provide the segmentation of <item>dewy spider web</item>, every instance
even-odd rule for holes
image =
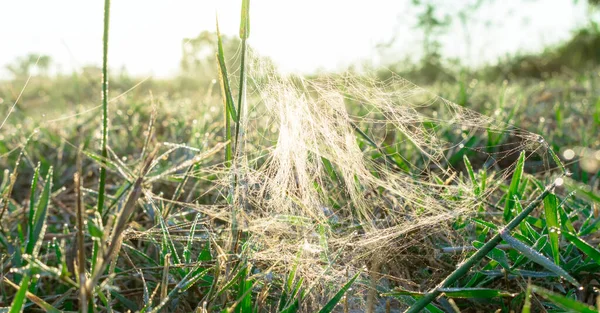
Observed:
[[[312,278],[322,277],[325,266],[330,275],[349,266],[358,266],[375,254],[391,257],[407,244],[401,240],[403,235],[422,229],[430,230],[434,224],[440,232],[445,221],[471,213],[500,199],[498,187],[510,178],[520,152],[525,151],[527,157],[526,171],[547,171],[554,165],[548,147],[540,136],[476,112],[434,95],[402,78],[395,77],[383,82],[364,76],[357,77],[349,74],[308,79],[277,74],[273,67],[254,57],[249,70],[251,77],[248,119],[243,121],[245,148],[234,166],[244,178],[236,191],[244,194],[245,207],[238,218],[248,233],[253,261],[287,267],[301,259],[299,271]],[[488,171],[487,186],[479,195],[475,194],[473,184],[464,173],[463,155],[467,156],[476,169]]]

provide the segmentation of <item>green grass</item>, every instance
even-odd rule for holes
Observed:
[[[256,82],[249,52],[250,2],[243,1],[240,27],[241,51],[237,87],[229,71],[232,55],[225,55],[221,33],[215,36],[220,94],[210,89],[188,94],[170,93],[168,81],[151,84],[152,94],[119,86],[119,80],[108,76],[109,1],[105,1],[102,82],[93,87],[101,91],[101,117],[78,108],[79,113],[64,120],[52,121],[60,116],[33,118],[35,94],[25,90],[23,108],[14,112],[0,133],[0,165],[4,170],[0,180],[0,259],[1,265],[0,312],[60,311],[330,312],[363,308],[366,295],[370,293],[397,310],[441,312],[479,310],[510,312],[552,311],[597,312],[600,253],[596,234],[600,230],[598,172],[594,172],[590,152],[576,147],[598,147],[599,119],[587,109],[600,110],[595,84],[586,73],[580,77],[558,76],[543,82],[527,79],[505,83],[466,80],[458,84],[437,83],[427,87],[433,91],[507,123],[500,126],[471,130],[444,124],[422,123],[422,128],[456,144],[439,163],[428,162],[410,136],[412,129],[382,129],[377,124],[350,120],[351,142],[375,166],[368,168],[376,179],[400,173],[420,182],[415,197],[403,203],[382,187],[372,188],[356,183],[358,194],[381,199],[367,212],[356,212],[352,220],[343,210],[360,210],[352,206],[351,194],[342,187],[359,180],[359,174],[349,175],[336,155],[308,154],[307,158],[321,161],[324,174],[311,181],[311,187],[325,200],[322,216],[314,218],[292,213],[269,215],[268,223],[282,221],[287,235],[296,230],[306,232],[302,240],[265,254],[289,239],[282,235],[272,244],[254,238],[276,236],[248,227],[245,215],[253,216],[256,204],[251,201],[274,174],[259,182],[247,179],[267,165],[266,153],[275,149],[271,125],[255,117],[265,113],[250,105],[261,101],[254,91]],[[414,220],[432,213],[418,191],[433,195],[448,207],[451,217],[389,238],[383,250],[355,249],[349,255],[343,248],[360,242],[369,229],[390,222],[396,209]],[[386,118],[385,112],[366,109],[359,99],[348,97],[345,102],[352,117],[371,116],[379,122]],[[37,91],[54,89],[52,84],[75,85],[63,77],[40,81],[34,77],[27,87]],[[385,278],[371,280],[369,274],[376,257],[384,258],[379,275]],[[285,194],[298,208],[306,209],[300,193]],[[466,212],[452,205],[469,203],[474,209]],[[566,149],[578,150],[574,159],[564,157]],[[49,101],[67,99],[67,94],[56,94]],[[371,214],[376,217],[372,226],[363,221]],[[525,130],[545,135],[542,142]],[[109,77],[118,87],[108,89]],[[65,108],[59,112],[70,115],[71,108]],[[428,174],[432,180],[417,180]],[[200,98],[203,105],[190,104]]]

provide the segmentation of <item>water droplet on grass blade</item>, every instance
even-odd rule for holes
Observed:
[[[564,179],[560,177],[555,180],[555,184],[556,186],[560,186],[564,184]]]

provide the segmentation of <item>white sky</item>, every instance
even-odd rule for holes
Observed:
[[[249,42],[259,53],[270,57],[285,71],[309,72],[318,69],[336,69],[358,60],[367,60],[376,64],[378,55],[375,45],[395,37],[396,45],[385,56],[401,58],[419,53],[421,31],[414,28],[416,11],[410,4],[411,0],[251,0],[251,32]],[[221,31],[228,34],[237,34],[240,15],[240,0],[162,0],[113,0],[111,10],[109,65],[114,69],[125,67],[131,74],[165,76],[176,73],[180,60],[182,38],[195,36],[203,30],[214,30],[215,13],[218,9]],[[0,35],[3,43],[0,49],[0,77],[6,75],[5,66],[19,56],[34,52],[50,55],[63,72],[89,64],[101,64],[103,0],[0,0]],[[573,0],[496,0],[482,10],[471,27],[472,46],[470,52],[465,44],[464,33],[460,26],[453,27],[443,38],[445,55],[463,57],[470,56],[469,61],[474,64],[492,60],[507,53],[539,49],[543,45],[568,38],[572,28],[586,19],[584,5],[575,6]],[[441,8],[452,10],[462,1],[439,0]],[[487,21],[491,21],[491,26],[487,29],[482,26]]]

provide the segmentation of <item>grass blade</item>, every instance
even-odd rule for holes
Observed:
[[[360,273],[357,273],[337,292],[333,298],[329,300],[327,304],[318,312],[321,313],[327,313],[332,312],[335,307],[341,299],[343,296],[350,288],[354,282],[358,277]]]
[[[581,239],[576,235],[568,232],[563,232],[564,236],[580,250],[593,260],[598,264],[600,264],[600,251],[599,251]]]
[[[51,166],[47,175],[42,193],[38,201],[37,207],[35,210],[29,231],[29,235],[25,253],[31,255],[35,258],[39,252],[41,246],[42,240],[40,240],[44,235],[46,227],[46,219],[50,195],[51,194],[53,173],[53,169]]]
[[[481,191],[479,186],[476,180],[473,168],[471,164],[471,163],[466,155],[463,155],[463,157],[464,163],[470,178],[471,182],[472,183],[475,196],[479,196]]]
[[[39,178],[39,173],[41,164],[38,161],[38,164],[34,171],[34,175],[32,179],[32,182],[30,192],[29,208],[28,223],[29,231],[31,232],[33,228],[33,223],[35,212],[35,194],[37,189],[37,185]]]
[[[502,231],[500,234],[505,241],[528,258],[538,264],[555,273],[570,282],[577,287],[581,286],[578,281],[563,269],[541,254],[535,250],[513,237],[509,235],[508,231]]]
[[[242,270],[242,274],[239,278],[239,283],[237,299],[238,299],[239,303],[235,308],[235,312],[241,313],[248,312],[252,312],[252,292],[251,294],[253,284],[252,280],[248,278],[249,267],[244,266]]]
[[[217,56],[217,62],[219,69],[219,77],[221,92],[223,98],[225,111],[225,141],[228,142],[225,149],[226,154],[225,159],[226,165],[230,167],[233,156],[232,149],[233,144],[231,130],[231,121],[237,121],[238,119],[232,94],[227,71],[223,49],[222,40],[219,28],[218,17],[216,21],[217,43],[218,47]]]
[[[523,172],[525,159],[525,155],[524,151],[522,151],[517,162],[512,178],[510,186],[508,192],[506,196],[506,200],[504,212],[504,220],[509,221],[512,216],[512,212],[515,206],[514,201],[514,196],[516,195],[520,197],[519,190],[519,186],[521,183]]]
[[[46,312],[53,313],[58,313],[62,312],[50,304],[28,291],[25,291],[25,296],[30,300],[36,304]],[[18,293],[20,291],[20,287],[16,285],[5,277],[4,278],[4,282],[5,282],[9,285],[14,288],[16,288]]]
[[[544,209],[546,221],[546,228],[549,236],[552,253],[555,264],[559,265],[560,258],[559,247],[559,240],[560,224],[558,218],[558,203],[557,198],[554,194],[550,194],[549,196],[544,199]]]
[[[508,259],[505,252],[497,248],[493,248],[488,254],[487,257],[493,260],[498,263],[501,267],[509,271],[510,267],[510,266],[508,262]],[[484,245],[483,243],[478,241],[474,241],[472,245],[476,248],[481,249]]]
[[[534,285],[531,286],[532,291],[538,294],[564,309],[572,312],[587,313],[598,313],[598,311],[592,307],[584,304],[572,299],[568,298],[545,289]]]
[[[23,311],[23,307],[25,303],[26,299],[26,293],[28,289],[30,281],[30,278],[28,274],[24,274],[22,278],[20,287],[15,295],[12,304],[11,302],[10,313],[19,313]]]
[[[548,241],[547,236],[543,235],[545,236],[540,236],[535,242],[531,249],[533,249],[537,251],[542,251],[545,247]],[[523,264],[527,262],[527,258],[523,255],[521,253],[513,263],[511,270],[512,271],[516,270],[518,268]]]
[[[293,297],[292,297],[288,299],[288,295],[294,292],[293,287],[294,280],[295,280],[298,263],[300,255],[298,254],[291,271],[289,273],[287,279],[284,283],[283,288],[283,290],[280,296],[279,303],[278,308],[279,306],[279,310],[283,310],[287,305],[288,307],[288,302],[293,300]]]
[[[231,119],[231,120],[236,121],[237,119],[237,114],[235,109],[234,102],[230,86],[228,73],[225,61],[224,51],[223,47],[222,38],[219,26],[218,17],[216,21],[217,43],[217,59],[219,68],[219,72],[221,81],[221,86],[226,107],[226,111]]]

